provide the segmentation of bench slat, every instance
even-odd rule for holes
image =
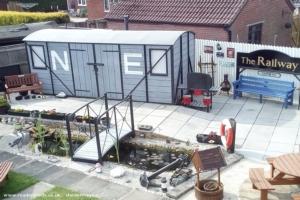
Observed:
[[[295,193],[297,194],[292,194],[292,196],[293,200],[300,200],[300,193]]]
[[[261,168],[251,168],[249,171],[249,176],[251,181],[255,187],[259,190],[272,190],[274,189],[272,185],[268,182],[264,176],[264,170]]]
[[[5,179],[8,173],[12,166],[12,162],[8,161],[3,161],[5,162],[0,163],[0,183],[2,183]]]

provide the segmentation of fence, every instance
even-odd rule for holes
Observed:
[[[234,81],[236,76],[237,60],[237,52],[245,53],[249,53],[258,50],[272,50],[281,52],[286,54],[292,57],[300,57],[300,48],[285,47],[265,45],[250,44],[242,43],[224,42],[220,41],[204,40],[196,39],[195,52],[196,57],[195,60],[195,72],[200,72],[200,69],[198,65],[199,61],[201,61],[203,67],[202,72],[206,73],[210,73],[210,67],[213,60],[215,73],[214,74],[214,85],[218,87],[224,78],[224,74],[228,74],[230,82]],[[267,74],[260,73],[256,70],[247,69],[242,73],[245,75],[259,76],[263,76],[266,78],[279,79],[290,81],[294,81],[296,88],[300,87],[300,82],[294,75],[290,74],[281,73],[281,76],[279,78],[271,77],[265,77]],[[298,91],[296,91],[294,97],[296,102],[298,102]]]

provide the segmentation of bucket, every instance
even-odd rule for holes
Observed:
[[[198,188],[195,184],[195,195],[197,200],[222,200],[223,198],[223,186],[222,182],[220,186],[219,186],[217,181],[213,180],[203,180],[199,182],[199,186]],[[213,187],[211,186],[215,186],[215,188]]]

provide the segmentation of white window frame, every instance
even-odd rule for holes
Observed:
[[[32,67],[35,69],[46,69],[46,64],[45,53],[45,49],[43,45],[33,45],[31,46],[30,47],[31,59],[32,63]]]
[[[110,12],[110,0],[103,0],[104,2],[103,6],[104,4],[104,12]],[[107,4],[107,5],[106,6],[106,4]]]
[[[151,75],[158,76],[168,76],[168,55],[167,57],[168,51],[165,49],[149,49],[150,59],[150,67]],[[160,59],[161,59],[157,64],[155,63]],[[156,64],[153,69],[152,68],[154,64]],[[160,57],[164,56],[163,57],[163,58]]]
[[[87,4],[87,0],[78,0],[78,6],[86,6]]]

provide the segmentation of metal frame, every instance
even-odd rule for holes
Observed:
[[[47,67],[45,63],[46,62],[45,59],[46,61],[45,46],[43,45],[36,45],[32,44],[34,45],[29,45],[30,52],[31,58],[32,67],[33,69],[42,70],[47,70]],[[43,56],[45,60],[43,62],[42,58],[39,57],[41,56],[38,56],[36,52],[31,48],[33,47],[42,47],[43,51]],[[34,62],[33,55],[33,51],[39,60],[40,59],[41,61],[45,66],[46,67],[36,67]]]
[[[96,137],[96,142],[97,148],[98,158],[97,162],[103,162],[103,154],[102,156],[103,147],[101,147],[99,134],[105,131],[106,137],[105,135],[104,147],[105,145],[107,135],[110,135],[114,138],[118,149],[119,145],[120,136],[124,122],[132,129],[128,134],[135,138],[134,122],[133,109],[132,96],[130,95],[121,101],[109,108],[108,103],[109,100],[107,92],[104,96],[91,101],[83,106],[79,108],[74,112],[67,115],[66,122],[68,137],[69,146],[70,146],[69,154],[72,159],[77,161],[88,162],[94,163],[94,160],[74,158],[74,150],[72,142],[72,130],[71,125],[76,126],[78,123],[74,121],[77,113],[85,109],[86,114],[89,120],[92,112],[97,116],[93,118],[93,121],[88,121],[88,123],[84,125],[89,130],[89,134],[90,138]],[[92,109],[91,104],[93,103],[97,103],[98,101],[102,101],[102,104],[100,108],[99,114]],[[118,106],[125,102],[129,102],[124,116],[118,108]],[[101,119],[106,116],[107,123],[102,130],[99,130],[99,127],[104,126],[101,123]],[[117,115],[121,116],[123,121],[120,128],[118,125]],[[130,117],[130,122],[126,122],[126,115],[129,109]],[[113,127],[116,131],[116,135],[111,135],[109,129],[110,131]],[[103,105],[105,110],[102,112]],[[113,124],[109,119],[112,118]],[[80,125],[77,126],[80,127]]]

